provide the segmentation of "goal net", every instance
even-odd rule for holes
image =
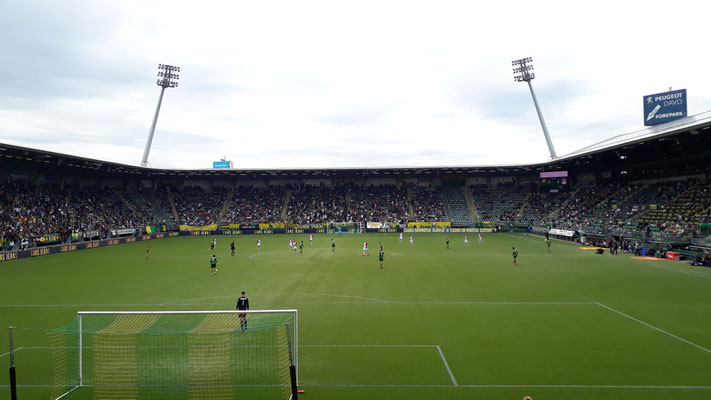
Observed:
[[[152,311],[128,312],[80,312],[72,322],[63,327],[47,333],[52,349],[54,376],[52,398],[139,399],[289,399],[296,388],[298,322],[296,310],[267,310],[231,311]]]

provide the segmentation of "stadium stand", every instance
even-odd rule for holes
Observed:
[[[350,199],[348,210],[348,222],[389,222],[406,223],[410,218],[406,191],[403,187],[394,185],[366,185],[362,186],[349,186],[348,191]]]
[[[173,196],[181,224],[187,225],[200,226],[217,223],[218,216],[226,196],[226,192],[218,190],[214,193],[206,193],[203,188],[187,186],[184,191],[174,193]]]
[[[519,221],[528,224],[535,223],[544,224],[549,223],[549,215],[556,210],[558,210],[569,198],[569,193],[538,193],[534,191],[530,193],[528,199],[523,208]]]
[[[411,186],[412,202],[415,220],[420,221],[448,221],[446,214],[441,191],[436,188],[417,186]]]
[[[304,225],[325,223],[332,221],[347,221],[346,202],[346,194],[336,188],[323,186],[304,185],[303,187],[292,191],[286,215],[285,222]]]
[[[240,228],[259,227],[269,224],[299,226],[339,222],[392,222],[404,227],[410,222],[450,221],[454,226],[501,226],[507,229],[535,228],[538,233],[554,227],[594,235],[600,240],[613,236],[626,242],[652,240],[680,243],[703,249],[711,249],[711,181],[710,177],[711,113],[701,118],[691,117],[682,124],[622,136],[542,164],[495,167],[440,167],[364,169],[290,170],[181,170],[144,168],[95,160],[4,144],[0,147],[0,248],[4,251],[53,243],[66,243],[76,237],[86,239],[105,238],[122,229],[148,231],[147,226],[166,225],[165,229],[176,230],[182,225],[239,224]],[[569,171],[569,192],[540,193],[539,174],[548,171]],[[462,182],[477,182],[468,186],[456,186]]]
[[[238,224],[242,227],[251,227],[274,222],[281,220],[281,217],[285,194],[290,188],[289,186],[278,185],[266,187],[258,187],[240,186],[235,189],[232,199],[231,205],[222,219],[222,223],[229,224]]]
[[[454,227],[465,227],[474,225],[474,219],[471,214],[462,187],[458,186],[443,186],[442,191],[446,214]]]
[[[478,211],[481,220],[494,222],[498,224],[517,221],[520,209],[523,205],[527,195],[531,189],[530,187],[507,185],[502,185],[490,188],[486,186],[478,185],[471,187],[472,197]]]

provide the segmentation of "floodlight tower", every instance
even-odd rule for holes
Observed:
[[[158,69],[158,76],[157,85],[161,86],[161,90],[157,106],[142,159],[141,164],[142,167],[148,167],[148,158],[160,109],[165,89],[169,87],[172,88],[178,87],[178,83],[180,67],[163,64],[159,64]]]
[[[557,156],[554,148],[545,122],[533,88],[531,82],[535,78],[535,74],[529,71],[533,71],[532,58],[530,57],[512,61],[513,71],[514,75],[514,80],[518,82],[526,81],[528,84],[543,131],[552,159],[556,159]]]

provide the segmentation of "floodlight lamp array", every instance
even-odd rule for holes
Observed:
[[[518,82],[525,81],[529,81],[535,78],[535,74],[531,72],[534,68],[532,65],[528,64],[533,62],[531,57],[521,59],[512,61],[513,71],[514,75],[514,80]]]
[[[167,88],[169,87],[172,88],[178,87],[178,83],[179,77],[180,67],[164,64],[159,64],[158,67],[159,70],[158,75],[157,85]]]

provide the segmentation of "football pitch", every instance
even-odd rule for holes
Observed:
[[[218,275],[210,276],[210,236],[169,238],[0,263],[0,340],[0,364],[8,366],[7,326],[46,329],[64,326],[81,310],[233,310],[240,292],[245,289],[252,309],[299,309],[299,383],[303,399],[520,399],[527,394],[535,399],[711,399],[711,270],[665,260],[651,261],[634,259],[627,255],[597,255],[574,244],[553,241],[550,254],[542,238],[517,234],[486,234],[481,245],[474,234],[465,248],[462,234],[450,234],[450,249],[445,248],[444,234],[414,234],[414,247],[394,234],[316,235],[311,245],[307,235],[290,235],[305,244],[303,256],[288,250],[288,235],[264,235],[261,250],[257,251],[256,236],[217,236]],[[19,329],[15,335],[19,399],[48,399],[52,381],[49,351],[43,333]],[[0,399],[10,399],[7,372],[0,379]],[[384,243],[384,269],[378,267],[378,241]],[[519,250],[518,266],[512,266],[511,246]],[[235,239],[238,255],[231,257],[228,243]],[[368,240],[370,256],[362,256],[362,241]],[[151,246],[150,259],[145,258],[147,244]],[[331,251],[331,237],[336,241],[336,252]]]

